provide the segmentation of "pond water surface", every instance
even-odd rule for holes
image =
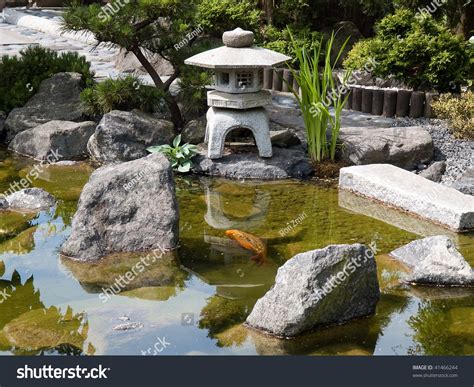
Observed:
[[[103,292],[137,263],[143,254],[113,256],[95,264],[83,264],[59,258],[58,249],[68,235],[80,192],[93,169],[87,165],[51,166],[44,168],[33,184],[47,190],[60,200],[55,209],[35,215],[4,212],[0,214],[0,293],[0,354],[85,354],[175,355],[196,354],[229,355],[260,354],[362,355],[425,354],[474,354],[474,290],[413,287],[399,285],[398,276],[405,269],[385,255],[395,248],[423,236],[445,233],[451,235],[467,260],[474,265],[474,235],[455,235],[421,220],[413,219],[353,196],[338,193],[337,189],[317,185],[313,182],[290,181],[271,183],[189,177],[177,179],[180,214],[181,247],[176,253],[162,257],[131,281],[117,294]],[[241,326],[256,301],[272,286],[278,267],[297,253],[331,244],[356,242],[377,245],[377,262],[382,293],[376,315],[288,340],[275,339]],[[32,163],[2,150],[0,154],[0,188],[3,192],[31,171]],[[238,247],[225,237],[226,229],[239,229],[264,238],[269,253],[260,265],[251,259],[252,253]],[[137,323],[135,329],[121,330],[119,325]]]

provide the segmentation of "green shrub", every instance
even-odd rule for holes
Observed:
[[[104,114],[114,110],[120,110],[129,111],[135,109],[139,109],[145,112],[151,112],[155,111],[162,101],[163,94],[155,87],[144,85],[139,78],[132,76],[127,76],[123,78],[113,79],[108,79],[82,91],[81,96],[81,100],[85,108],[86,113],[92,116]]]
[[[262,29],[260,40],[262,41],[261,45],[266,48],[273,50],[291,57],[292,58],[291,65],[299,67],[297,56],[296,47],[305,48],[305,50],[310,51],[320,44],[322,35],[318,32],[309,30],[309,28],[304,29],[292,27],[282,30],[278,29],[270,24]],[[296,45],[292,43],[291,35]]]
[[[391,75],[415,88],[427,89],[434,88],[442,92],[448,91],[459,90],[460,86],[466,84],[471,67],[472,49],[469,44],[451,33],[446,26],[430,17],[417,18],[412,10],[400,9],[393,14],[387,16],[376,25],[376,33],[374,38],[356,43],[344,62],[344,67],[352,69],[362,69],[364,65],[372,60],[376,63],[374,75],[384,77]]]
[[[197,22],[203,28],[205,33],[220,38],[223,32],[239,27],[256,32],[258,32],[262,16],[262,11],[257,8],[257,1],[253,0],[202,0],[198,6]]]
[[[438,101],[433,102],[432,106],[437,116],[448,120],[450,128],[456,137],[474,140],[474,92],[468,91],[459,97],[448,94],[441,95]]]
[[[22,106],[36,93],[41,82],[55,74],[61,72],[76,72],[81,74],[83,78],[85,86],[93,84],[93,74],[90,69],[90,63],[83,57],[71,52],[58,54],[57,52],[49,49],[37,46],[31,46],[20,52],[19,57],[13,57],[3,56],[0,60],[0,111],[8,112],[14,108]]]

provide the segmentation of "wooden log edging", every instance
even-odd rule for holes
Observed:
[[[402,89],[389,89],[372,87],[368,88],[357,85],[349,86],[343,97],[349,94],[345,109],[363,112],[386,117],[403,117],[418,118],[423,117],[432,118],[435,116],[431,107],[432,103],[439,95],[439,93],[433,92],[414,91]],[[264,69],[263,86],[264,89],[283,92],[292,92],[290,84],[295,91],[299,92],[299,86],[291,71],[287,69],[279,68]]]

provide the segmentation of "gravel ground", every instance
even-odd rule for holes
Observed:
[[[474,141],[457,139],[450,133],[446,120],[422,118],[418,119],[404,118],[397,118],[396,123],[400,126],[409,126],[418,125],[422,126],[429,131],[432,137],[435,148],[435,161],[446,160],[446,171],[442,179],[442,184],[450,185],[455,181],[459,179],[464,172],[470,167],[474,167]]]

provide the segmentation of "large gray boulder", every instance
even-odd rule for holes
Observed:
[[[166,250],[176,248],[178,241],[178,206],[175,194],[173,175],[169,161],[162,154],[153,154],[144,158],[124,163],[105,166],[95,171],[81,193],[76,214],[73,219],[71,235],[61,248],[61,252],[66,256],[82,260],[95,260],[114,252],[134,252],[158,249]]]
[[[304,151],[297,149],[273,148],[273,156],[270,158],[260,158],[257,153],[243,152],[245,153],[225,153],[223,157],[219,159],[209,159],[207,156],[207,147],[200,145],[198,148],[199,154],[193,159],[194,165],[193,169],[195,173],[212,176],[217,176],[234,179],[249,179],[272,180],[292,178],[304,178],[310,176],[313,172],[312,166]]]
[[[170,144],[174,136],[174,125],[169,121],[163,120],[137,110],[130,112],[115,110],[105,114],[88,142],[87,147],[92,159],[101,164],[105,164],[129,161],[141,158],[148,154],[146,148],[153,145]]]
[[[474,196],[474,167],[470,167],[472,168],[468,168],[460,178],[452,184],[452,188],[453,188],[465,194]]]
[[[0,207],[13,211],[39,211],[48,209],[56,204],[56,199],[52,195],[40,188],[27,188],[15,192],[5,197],[0,199],[2,203],[1,203]]]
[[[438,235],[414,241],[391,252],[390,255],[394,257],[402,262],[411,269],[411,273],[405,278],[407,282],[426,285],[445,286],[474,286],[474,273],[471,267],[456,248],[453,241],[447,236],[443,235]]]
[[[87,142],[95,130],[96,123],[92,121],[77,123],[69,121],[60,121],[54,120],[31,129],[26,130],[16,135],[9,145],[10,149],[18,153],[32,157],[38,160],[46,160],[53,157],[54,161],[65,160],[75,160],[82,159],[87,157]]]
[[[265,331],[280,337],[291,337],[321,326],[343,323],[353,319],[374,314],[380,294],[376,269],[376,265],[373,252],[363,245],[359,244],[351,245],[330,245],[325,248],[306,252],[295,256],[278,269],[275,284],[263,297],[258,300],[246,321],[248,326]]]
[[[80,121],[84,116],[84,111],[80,99],[80,93],[82,85],[82,78],[80,74],[76,73],[57,73],[50,78],[43,81],[40,85],[38,92],[22,107],[13,109],[9,114],[5,123],[7,134],[7,140],[9,141],[17,134],[23,131],[37,126],[53,120],[68,121]]]
[[[365,127],[347,127],[341,128],[339,140],[342,144],[342,158],[348,162],[357,165],[361,165],[381,163],[392,164],[401,168],[408,169],[413,169],[419,164],[425,164],[430,162],[433,157],[434,151],[434,147],[432,139],[428,131],[418,126],[412,127],[397,127],[387,128]]]

